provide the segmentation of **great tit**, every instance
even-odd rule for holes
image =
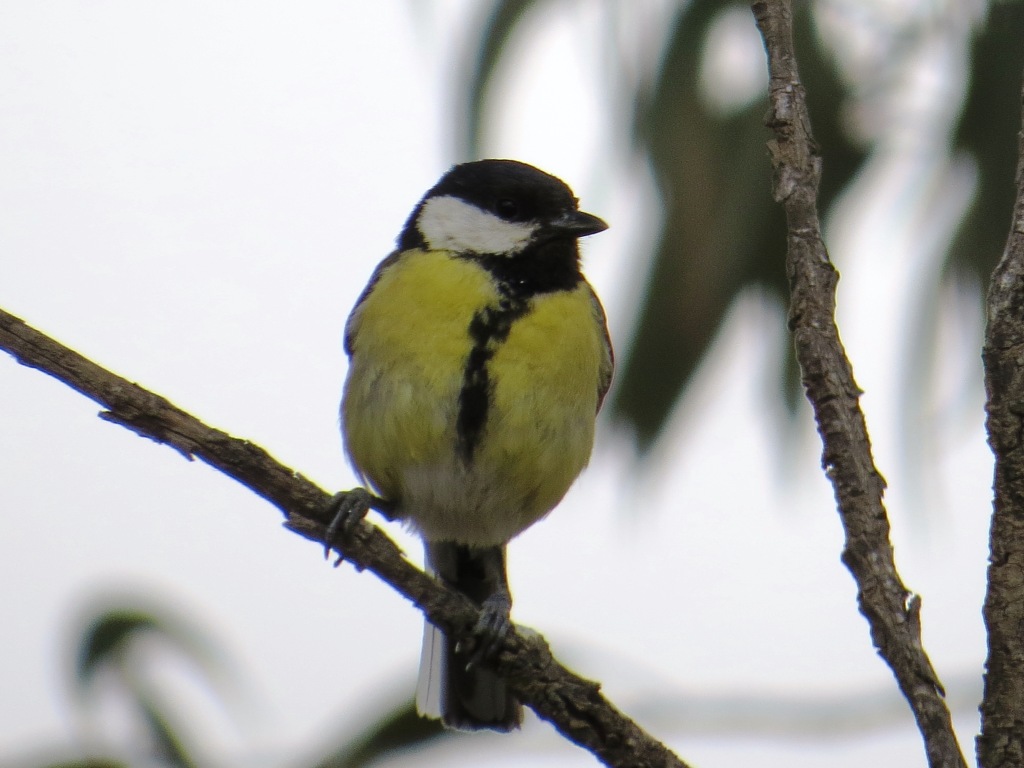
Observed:
[[[518,161],[491,159],[455,165],[426,193],[406,221],[394,252],[379,264],[347,320],[344,343],[350,362],[340,412],[346,453],[363,482],[389,504],[394,517],[404,520],[424,539],[428,571],[481,606],[482,617],[474,632],[475,652],[460,647],[427,623],[416,700],[420,713],[461,729],[511,730],[521,724],[522,708],[497,674],[482,663],[509,630],[511,601],[505,566],[506,543],[557,506],[591,456],[597,415],[612,378],[613,356],[602,305],[581,272],[578,239],[607,229],[603,220],[579,210],[577,198],[562,180]],[[349,504],[346,514],[365,515],[366,505]]]

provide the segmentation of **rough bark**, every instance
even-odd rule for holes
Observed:
[[[977,740],[978,760],[982,768],[1018,768],[1024,765],[1024,439],[1024,242],[1024,131],[1019,136],[1016,197],[1010,234],[1002,257],[992,275],[987,301],[988,321],[983,352],[987,398],[986,411],[989,442],[995,456],[994,502],[990,533],[990,559],[987,591],[983,612],[988,635],[988,655],[986,666],[981,733]],[[1022,120],[1024,120],[1024,88],[1021,89]]]
[[[869,436],[859,401],[860,394],[834,320],[837,273],[829,258],[822,236],[816,203],[822,163],[812,136],[804,89],[798,72],[792,32],[791,0],[770,0],[751,6],[768,54],[770,107],[766,123],[776,137],[767,143],[774,172],[773,194],[784,207],[788,229],[786,269],[791,291],[788,319],[807,397],[812,407],[823,446],[823,467],[832,484],[846,537],[843,560],[857,583],[859,609],[868,620],[872,641],[892,671],[913,712],[925,744],[930,767],[960,768],[966,765],[957,742],[940,682],[920,642],[920,599],[904,586],[896,569],[883,497],[885,482],[873,462]]]

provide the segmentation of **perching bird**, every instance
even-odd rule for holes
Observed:
[[[553,510],[590,459],[597,413],[611,381],[613,357],[602,306],[580,270],[579,238],[608,228],[601,219],[578,210],[578,202],[564,182],[531,166],[511,160],[484,160],[454,166],[419,202],[405,224],[394,252],[379,264],[347,320],[344,348],[351,359],[340,413],[346,451],[358,474],[425,540],[427,568],[482,607],[475,654],[459,649],[431,624],[426,627],[417,697],[419,712],[457,728],[511,730],[521,723],[522,709],[499,676],[479,663],[480,649],[494,649],[510,627],[511,600],[505,569],[506,542]],[[351,518],[365,514],[366,505],[352,499],[340,509]]]

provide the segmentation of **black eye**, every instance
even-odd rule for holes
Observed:
[[[520,211],[519,206],[513,199],[503,198],[497,201],[495,205],[495,212],[501,217],[507,220],[513,220],[518,216]]]

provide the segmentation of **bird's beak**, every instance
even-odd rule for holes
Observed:
[[[571,211],[547,223],[543,228],[540,234],[545,239],[551,239],[561,237],[567,237],[578,238],[602,232],[608,228],[608,224],[601,219],[591,214],[580,211]]]

